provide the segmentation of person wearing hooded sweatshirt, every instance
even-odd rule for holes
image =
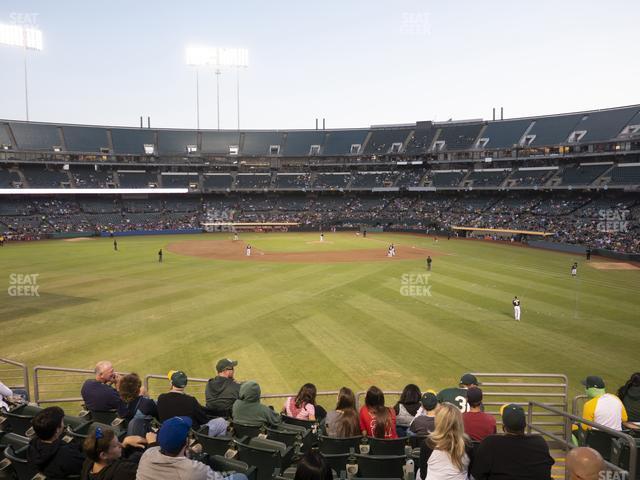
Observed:
[[[594,422],[617,431],[622,431],[622,424],[628,421],[627,413],[622,401],[616,396],[605,392],[605,384],[602,378],[597,376],[589,376],[581,382],[585,387],[587,396],[591,399],[584,404],[582,417],[587,420]],[[581,428],[585,430],[590,429],[591,427],[581,423]]]
[[[216,365],[217,376],[208,380],[205,390],[206,408],[213,415],[227,418],[231,416],[232,407],[234,402],[238,399],[240,386],[234,379],[235,368],[239,362],[224,358],[218,361]]]
[[[630,378],[618,391],[618,397],[622,400],[623,404],[627,411],[628,415],[628,421],[634,424],[633,426],[640,429],[640,372],[635,372]]]
[[[64,411],[59,407],[48,407],[41,411],[33,418],[32,423],[36,436],[30,441],[27,456],[29,463],[35,465],[39,472],[51,478],[63,478],[80,474],[85,458],[79,446],[75,444],[67,444],[60,438],[64,428]]]
[[[266,425],[271,426],[275,426],[281,424],[282,420],[279,414],[272,409],[260,403],[261,391],[259,384],[254,381],[247,381],[241,385],[239,393],[239,399],[234,402],[232,410],[232,414],[233,420],[241,424],[256,426]]]

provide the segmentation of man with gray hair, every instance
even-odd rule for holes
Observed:
[[[603,458],[598,451],[588,447],[578,447],[571,450],[566,457],[566,465],[569,475],[569,480],[598,480],[601,476],[600,472],[604,472],[605,468],[605,464]]]
[[[87,409],[91,411],[102,411],[117,410],[122,413],[126,406],[117,391],[112,385],[117,385],[119,378],[115,372],[112,363],[108,361],[99,361],[95,367],[95,379],[88,379],[84,383],[81,390],[81,395]]]

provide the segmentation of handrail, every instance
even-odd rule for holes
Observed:
[[[578,402],[586,398],[587,400],[588,396],[583,394],[582,395],[578,395],[573,398],[572,403],[572,408],[571,413],[574,415],[578,415]]]
[[[579,416],[562,411],[548,405],[532,401],[528,403],[527,418],[527,433],[529,434],[534,430],[557,441],[564,446],[568,450],[575,447],[571,440],[571,420],[578,423],[587,425],[595,429],[606,433],[614,437],[620,438],[629,445],[629,470],[627,471],[618,466],[606,461],[605,462],[608,467],[623,472],[627,472],[630,479],[636,479],[637,448],[635,438],[627,434],[583,418]],[[569,433],[562,438],[550,432],[548,432],[532,424],[533,407],[536,407],[548,410],[553,413],[564,418]]]
[[[67,375],[52,375],[52,377],[66,377],[70,375],[95,375],[95,371],[92,369],[81,369],[38,365],[33,367],[34,393],[34,401],[36,404],[51,403],[81,402],[83,399],[77,396],[71,397],[49,398],[45,399],[41,398],[41,386],[40,372],[48,371],[57,372],[65,372]],[[73,385],[73,382],[59,382],[57,383],[53,383],[50,385]],[[52,392],[60,392],[71,391],[73,390],[59,389],[53,389]],[[126,374],[128,372],[116,372],[120,375]]]
[[[20,388],[26,390],[27,394],[29,394],[29,377],[27,364],[4,358],[0,357],[0,362],[3,363],[14,366],[19,367],[22,372],[21,376],[23,381],[22,385],[18,384],[8,384],[7,386],[10,388]],[[10,378],[21,378],[17,376],[15,377],[6,377],[3,379]]]

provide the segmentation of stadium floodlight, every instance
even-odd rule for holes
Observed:
[[[237,113],[238,131],[240,128],[240,91],[239,74],[240,68],[247,68],[249,65],[249,55],[247,49],[239,48],[216,47],[200,46],[188,46],[186,49],[187,65],[196,67],[196,94],[197,124],[199,130],[199,67],[210,67],[214,68],[216,79],[217,107],[217,117],[218,131],[220,128],[220,90],[219,79],[223,68],[236,68],[237,106]]]
[[[25,100],[26,120],[29,121],[28,90],[27,55],[27,50],[31,50],[42,51],[43,47],[43,36],[41,30],[29,26],[19,25],[0,24],[0,44],[19,47],[23,49],[24,53],[24,74]]]

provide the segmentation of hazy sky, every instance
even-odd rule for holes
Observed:
[[[505,106],[505,117],[557,113],[640,103],[638,84],[640,70],[637,52],[640,0],[495,0],[385,1],[377,0],[267,1],[263,0],[141,1],[122,0],[0,1],[0,23],[34,21],[43,32],[45,50],[28,54],[30,117],[35,121],[138,126],[140,115],[151,115],[152,127],[196,127],[195,70],[185,64],[185,46],[192,44],[248,48],[251,66],[240,74],[241,128],[314,128],[314,118],[327,118],[327,128],[363,126],[431,120],[490,118],[492,107]],[[24,119],[23,57],[21,49],[0,45],[0,119]],[[215,79],[211,69],[200,74],[201,128],[216,128]],[[221,75],[221,128],[236,128],[236,74],[232,70]]]

